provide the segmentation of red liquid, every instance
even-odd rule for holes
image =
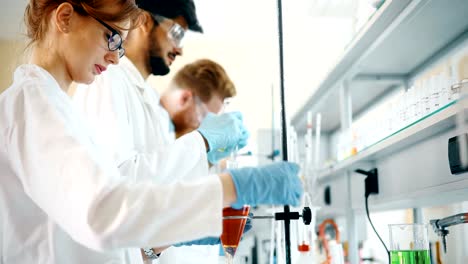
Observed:
[[[308,245],[303,242],[303,244],[298,245],[298,251],[302,252],[306,252],[310,250],[310,249],[309,245]]]
[[[231,208],[227,208],[223,209],[223,217],[230,216],[241,216],[246,217],[241,219],[223,219],[223,232],[221,236],[221,241],[225,249],[227,254],[233,256],[242,236],[247,219],[249,212],[250,207],[245,205],[242,209],[238,210]]]

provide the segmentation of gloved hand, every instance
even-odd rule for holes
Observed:
[[[209,151],[207,154],[208,161],[212,164],[218,164],[219,161],[228,157],[229,157],[234,150],[236,148],[229,148],[225,149],[221,149]],[[244,141],[240,143],[238,149],[245,146],[247,141],[248,140],[244,140]],[[248,131],[243,132],[245,133],[243,137],[248,138],[250,135]]]
[[[208,237],[200,239],[186,242],[177,243],[172,246],[179,247],[183,246],[202,245],[216,245],[221,243],[220,241],[220,237]],[[252,227],[252,220],[253,214],[249,212],[249,218],[248,218],[244,229],[243,234],[247,233]]]
[[[299,168],[297,164],[284,161],[270,164],[262,167],[250,167],[228,170],[232,177],[236,189],[237,201],[231,205],[234,208],[241,208],[245,204],[253,205],[262,204],[276,205],[285,204],[298,206],[300,202],[300,198],[303,192],[303,188],[300,180],[298,176]]]
[[[212,165],[218,164],[219,161],[223,159],[228,157],[233,150],[231,149],[228,149],[224,150],[219,150],[209,151],[207,154],[207,158],[210,164],[214,164]]]
[[[242,114],[239,112],[232,112],[219,115],[217,115],[210,113],[206,116],[197,131],[207,140],[209,147],[208,158],[211,163],[216,164],[219,160],[228,156],[237,145],[239,150],[246,145],[249,134],[242,122]]]

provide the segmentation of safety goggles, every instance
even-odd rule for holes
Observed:
[[[185,29],[177,23],[170,19],[159,15],[151,14],[154,20],[167,32],[167,36],[177,48],[182,48],[183,46],[183,41],[185,34]],[[173,24],[163,23],[166,21],[171,21],[172,23]]]
[[[227,112],[227,109],[229,109],[229,106],[232,102],[232,98],[226,98],[223,100],[223,104],[219,112],[218,113],[218,114],[222,114]]]
[[[94,17],[92,17],[96,20],[110,31],[111,31],[111,35],[108,38],[108,49],[111,51],[118,51],[119,58],[123,57],[125,53],[125,50],[122,45],[123,44],[123,40],[121,34],[116,30],[109,25],[98,18]]]

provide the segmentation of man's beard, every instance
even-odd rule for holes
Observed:
[[[163,58],[163,52],[158,41],[156,37],[151,34],[152,35],[151,40],[149,44],[150,46],[149,63],[151,74],[161,76],[168,74],[170,70],[168,65],[166,63]]]
[[[170,71],[170,69],[166,64],[162,57],[157,55],[150,55],[149,59],[150,69],[151,67],[151,72],[153,75],[157,75],[162,76],[168,74]]]

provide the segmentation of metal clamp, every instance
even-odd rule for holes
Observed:
[[[302,211],[302,215],[297,212],[290,212],[286,214],[284,213],[275,213],[275,215],[262,215],[264,216],[255,215],[251,218],[254,219],[274,219],[278,221],[281,221],[287,219],[292,220],[296,220],[302,217],[303,223],[306,225],[310,225],[312,218],[312,213],[310,208],[308,207],[304,207]]]
[[[434,232],[439,236],[441,237],[443,245],[444,251],[446,254],[447,250],[446,241],[446,237],[449,233],[450,232],[446,229],[450,226],[466,223],[468,223],[468,213],[463,213],[451,216],[442,219],[438,219],[430,220],[430,223],[433,228]]]

